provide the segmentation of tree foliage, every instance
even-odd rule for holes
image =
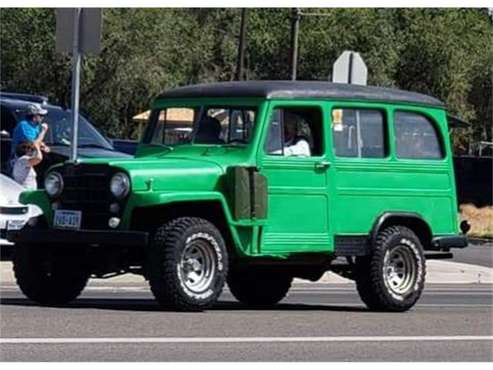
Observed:
[[[340,9],[304,9],[300,25],[298,79],[328,80],[330,76],[333,62],[344,49],[360,51],[369,68],[369,84],[396,87],[433,95],[443,100],[451,112],[473,123],[470,131],[454,136],[456,148],[465,149],[470,139],[491,141],[492,131],[493,27],[487,11],[480,9]],[[98,126],[111,136],[128,137],[134,130],[133,115],[147,109],[152,98],[165,89],[197,82],[232,80],[235,73],[241,10],[232,8],[222,9],[201,9],[105,9],[101,55],[84,57],[81,90],[81,106]],[[70,58],[55,53],[55,13],[53,9],[0,9],[0,88],[4,90],[44,94],[57,103],[68,105],[70,98]],[[252,9],[248,10],[246,74],[249,79],[289,79],[291,9],[272,9]]]

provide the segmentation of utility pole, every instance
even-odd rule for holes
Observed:
[[[246,35],[247,13],[247,9],[243,8],[241,11],[241,17],[240,32],[238,52],[237,64],[235,80],[244,80],[244,61],[245,57],[246,39]]]
[[[298,49],[298,45],[299,27],[301,16],[301,8],[292,8],[291,25],[291,80],[296,80],[297,76],[297,69]]]
[[[80,80],[80,69],[82,57],[80,51],[80,28],[81,8],[75,8],[73,27],[73,38],[72,61],[72,97],[71,95],[72,121],[73,125],[72,130],[72,140],[70,161],[74,162],[77,160],[78,140],[79,112],[79,102]]]

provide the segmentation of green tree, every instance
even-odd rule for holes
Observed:
[[[477,9],[302,9],[307,16],[301,18],[298,73],[299,79],[329,80],[334,60],[344,49],[360,51],[369,68],[369,84],[396,87],[433,95],[445,101],[450,111],[472,122],[471,130],[453,135],[456,148],[467,149],[469,140],[491,140],[492,106],[493,26],[486,10]],[[234,78],[240,20],[240,9],[105,9],[101,55],[84,57],[82,72],[81,107],[101,129],[112,136],[129,137],[135,130],[134,115],[148,108],[150,101],[164,89],[193,83],[230,80]],[[55,53],[55,13],[53,9],[0,9],[0,88],[4,90],[44,94],[56,103],[68,104],[70,99],[70,60],[68,56]],[[246,70],[249,79],[286,79],[290,77],[290,9],[249,9]]]

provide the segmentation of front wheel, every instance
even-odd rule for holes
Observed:
[[[23,293],[32,300],[41,304],[48,305],[56,305],[68,303],[77,297],[85,287],[90,276],[90,271],[87,261],[87,248],[75,248],[72,246],[64,246],[54,247],[35,244],[16,244],[14,254],[13,264],[15,277],[18,285]]]
[[[204,309],[214,304],[221,293],[224,285],[228,268],[228,259],[224,241],[219,231],[213,224],[206,220],[194,217],[183,217],[172,220],[158,229],[151,244],[147,260],[149,283],[153,294],[160,305],[168,309],[182,311],[195,311]]]
[[[356,284],[359,295],[368,308],[379,311],[390,311],[401,312],[410,309],[417,301],[421,295],[424,288],[426,268],[422,245],[419,239],[413,231],[403,226],[390,226],[379,233],[371,255],[357,258],[356,263]]]

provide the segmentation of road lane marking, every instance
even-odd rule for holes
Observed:
[[[330,336],[323,336],[321,337],[117,337],[73,338],[0,338],[0,344],[86,344],[109,343],[167,343],[171,344],[188,343],[259,343],[298,342],[421,342],[425,341],[429,342],[446,341],[493,341],[493,336]]]
[[[493,296],[493,292],[488,291],[482,292],[442,292],[426,292],[422,293],[426,296],[445,296],[443,295],[449,296],[453,295],[470,296]],[[324,292],[323,290],[313,291],[293,290],[289,293],[300,295],[332,294],[337,295],[349,295],[357,293],[355,292],[345,291],[333,292],[335,291],[329,292]]]

